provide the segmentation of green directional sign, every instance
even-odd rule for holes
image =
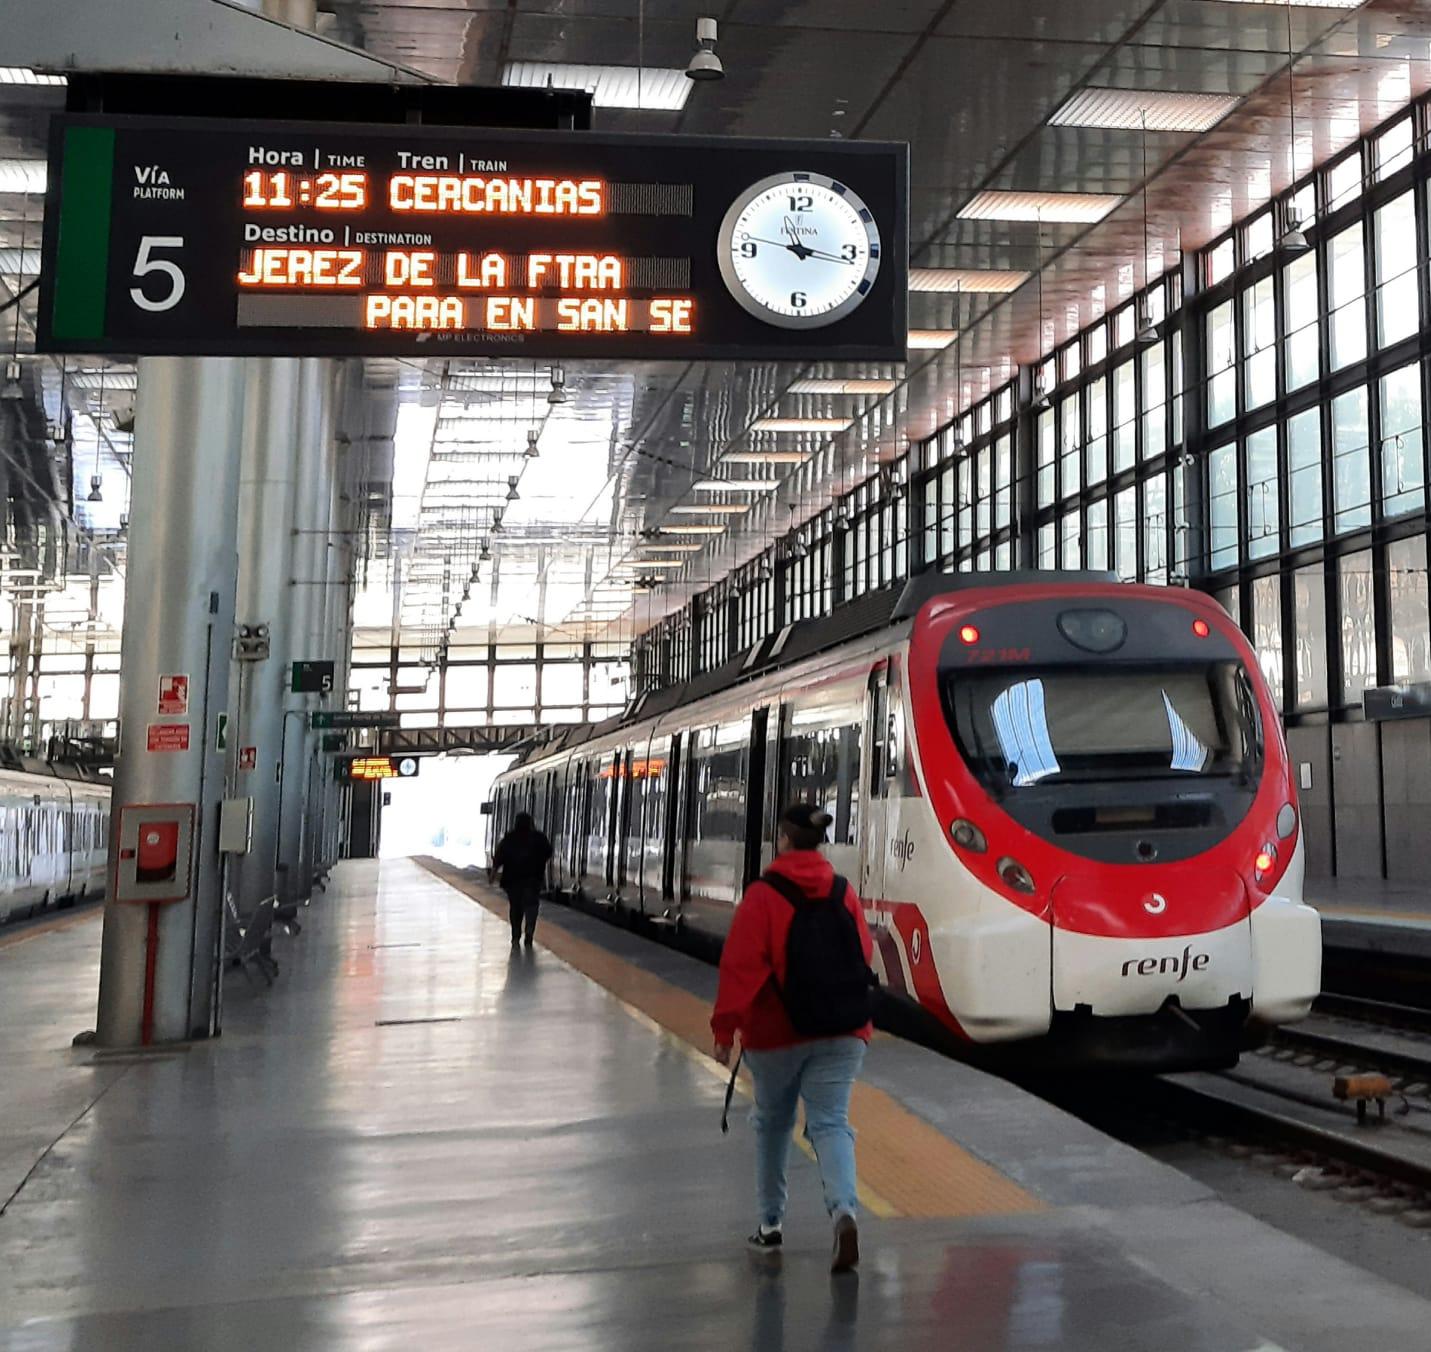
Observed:
[[[359,728],[390,729],[401,727],[401,716],[398,712],[380,711],[321,711],[312,713],[310,726],[314,729],[355,729]]]

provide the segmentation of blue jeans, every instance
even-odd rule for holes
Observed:
[[[757,1135],[756,1191],[761,1223],[771,1227],[782,1225],[787,1198],[787,1164],[799,1100],[804,1100],[806,1115],[805,1135],[813,1147],[821,1174],[826,1210],[832,1216],[857,1214],[857,1192],[854,1133],[848,1122],[848,1108],[853,1086],[868,1048],[859,1037],[844,1036],[802,1043],[787,1048],[746,1052],[755,1090],[754,1123]]]

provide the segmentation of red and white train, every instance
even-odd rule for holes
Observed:
[[[911,999],[957,1036],[1023,1064],[1109,1065],[1156,1069],[1228,1063],[1266,1027],[1304,1017],[1320,988],[1321,938],[1318,914],[1302,902],[1303,858],[1295,787],[1278,715],[1247,640],[1218,604],[1200,592],[1121,584],[1102,574],[927,575],[849,606],[841,616],[793,624],[705,679],[642,697],[621,721],[570,731],[530,752],[497,781],[495,830],[529,809],[555,842],[554,886],[719,939],[745,883],[770,859],[777,808],[790,799],[819,800],[835,817],[827,853],[864,897],[884,987]]]

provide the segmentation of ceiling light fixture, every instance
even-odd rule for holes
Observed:
[[[960,219],[972,219],[1083,224],[1096,223],[1109,214],[1123,199],[1115,194],[1070,193],[1025,191],[987,190],[975,194],[957,214]]]
[[[898,388],[901,382],[892,378],[805,378],[795,381],[788,389],[786,394],[830,394],[834,395],[887,394]]]
[[[715,504],[705,503],[675,505],[671,509],[672,514],[705,515],[737,515],[750,511],[750,503]]]
[[[656,543],[642,543],[638,548],[641,553],[654,552],[666,553],[679,552],[685,553],[698,551],[704,548],[703,545],[692,543]]]
[[[527,432],[527,444],[522,456],[527,459],[535,459],[540,457],[539,440],[539,430],[531,427]]]
[[[748,429],[753,432],[796,433],[840,432],[849,429],[854,419],[847,417],[792,417],[770,416],[757,419]]]
[[[1282,5],[1290,8],[1293,4],[1305,8],[1348,9],[1358,8],[1366,0],[1226,0],[1227,3],[1240,3],[1270,5]]]
[[[494,534],[500,534],[503,530],[503,512],[501,508],[495,508],[492,514],[492,530]]]
[[[722,459],[733,464],[802,464],[808,457],[806,452],[790,450],[745,449],[727,452]]]
[[[478,556],[479,562],[483,562],[490,561],[492,557],[491,550],[491,542],[489,537],[482,537],[480,544],[480,551]],[[474,576],[476,572],[476,568],[474,565]]]
[[[557,406],[569,402],[569,395],[566,389],[564,369],[559,365],[553,365],[550,372],[551,388],[547,396],[547,403],[551,406]]]
[[[774,491],[779,485],[775,479],[763,479],[745,478],[743,479],[706,479],[697,481],[691,486],[697,491],[748,491],[763,492]]]
[[[95,474],[90,477],[90,489],[86,500],[91,503],[99,503],[103,501],[103,497],[101,489],[102,485],[102,475]]]
[[[716,18],[702,17],[696,20],[697,48],[686,67],[685,74],[691,81],[711,81],[723,79],[725,72],[720,59],[715,52],[718,28]]]
[[[0,193],[41,194],[45,192],[47,180],[47,166],[45,161],[9,158],[0,158]]]
[[[1141,127],[1154,131],[1194,133],[1207,131],[1225,117],[1239,102],[1239,96],[1219,93],[1100,88],[1092,87],[1074,92],[1049,119],[1049,125],[1101,129],[1136,130]]]
[[[0,391],[0,398],[7,400],[18,400],[24,398],[24,391],[21,382],[21,366],[18,360],[12,357],[5,365],[5,379],[3,387]]]
[[[41,73],[26,67],[0,66],[0,85],[47,86],[65,86],[67,82],[66,76]]]
[[[918,329],[909,331],[907,335],[907,345],[909,350],[943,350],[956,340],[958,334],[953,330]]]
[[[560,63],[535,61],[511,61],[504,66],[501,81],[503,87],[580,89],[592,94],[593,107],[653,111],[681,111],[689,97],[691,86],[682,69],[655,69],[613,65]]]
[[[519,500],[520,496],[518,489],[519,480],[519,476],[515,475],[508,475],[508,487],[506,498],[507,502],[514,502]]]
[[[711,524],[703,524],[670,523],[660,526],[662,533],[672,534],[703,535],[711,535],[723,533],[725,529],[725,525]]]
[[[1289,127],[1289,192],[1296,181],[1296,126],[1294,65],[1295,57],[1290,6],[1287,12]],[[1283,208],[1283,229],[1278,241],[1279,247],[1285,252],[1292,255],[1304,254],[1310,247],[1300,214],[1290,197]]]
[[[909,276],[909,291],[943,293],[958,291],[992,294],[1006,294],[1015,290],[1027,280],[1027,271],[997,271],[951,268],[911,268]]]

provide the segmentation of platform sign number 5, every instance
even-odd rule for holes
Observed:
[[[167,287],[162,295],[152,298],[146,293],[142,284],[131,287],[129,293],[134,305],[148,312],[164,312],[176,306],[184,295],[186,283],[185,275],[179,265],[171,259],[155,256],[156,251],[180,249],[184,246],[184,237],[146,235],[141,238],[133,267],[133,277],[144,278],[157,273],[167,279]]]

